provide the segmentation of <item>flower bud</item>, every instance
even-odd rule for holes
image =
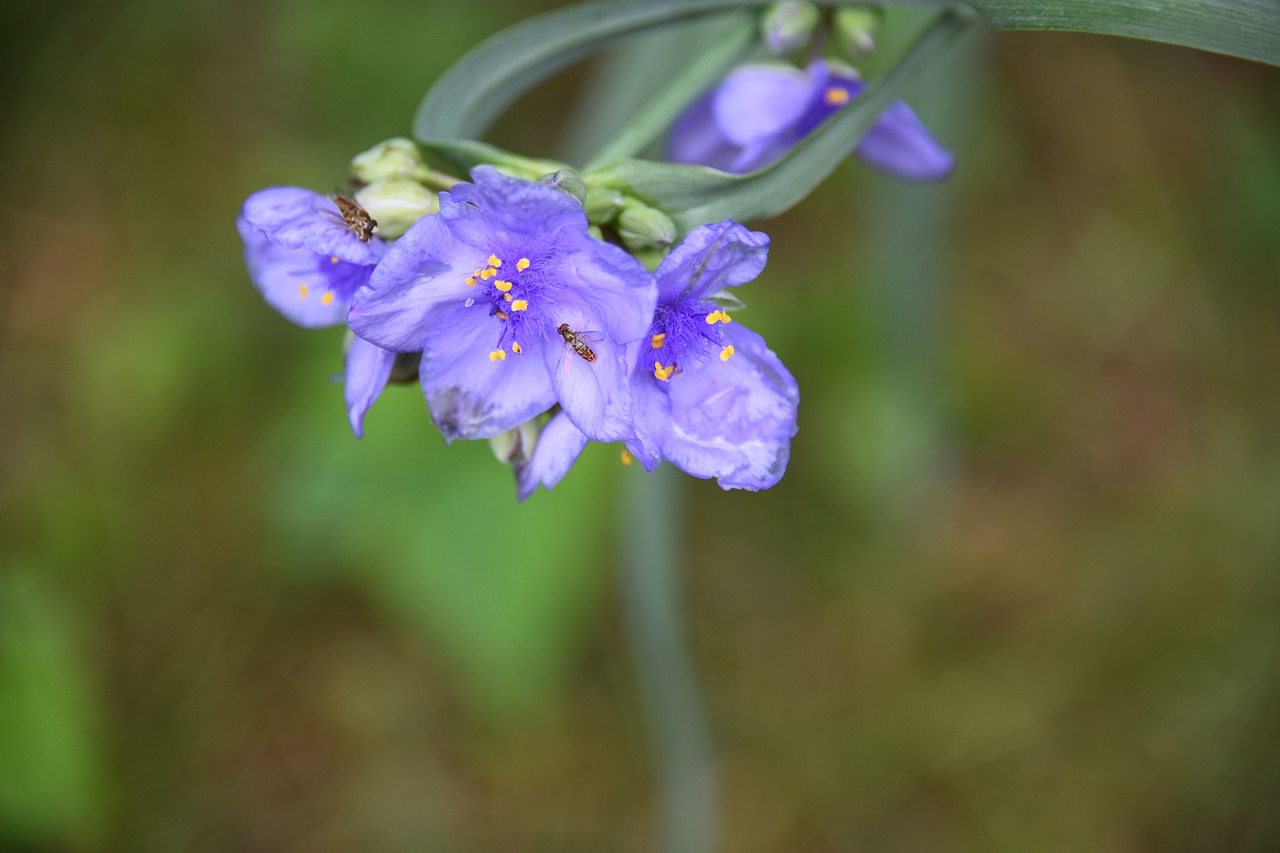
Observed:
[[[537,419],[535,418],[490,438],[489,443],[496,458],[503,463],[521,467],[531,458],[540,430]]]
[[[423,179],[428,173],[418,148],[414,142],[406,138],[392,138],[380,143],[354,157],[350,164],[351,175],[362,183],[373,183],[379,180],[391,178]]]
[[[589,221],[598,224],[606,224],[612,221],[625,206],[626,200],[622,193],[613,187],[593,185],[588,185],[584,207]]]
[[[581,175],[577,171],[567,168],[562,168],[553,172],[542,175],[537,182],[546,185],[561,191],[574,198],[581,204],[585,203],[587,196],[587,186]]]
[[[676,232],[675,225],[669,217],[659,210],[633,201],[624,208],[617,218],[616,228],[625,245],[631,250],[666,247],[674,241]]]
[[[875,45],[874,38],[878,31],[884,16],[883,8],[877,7],[861,7],[847,6],[839,9],[835,14],[833,30],[835,47],[842,55],[851,60],[861,59],[874,52]]]
[[[820,11],[813,3],[800,0],[786,0],[770,6],[761,19],[761,33],[763,41],[770,51],[776,54],[785,54],[804,46],[811,40],[820,18]]]
[[[439,208],[438,196],[417,182],[404,178],[389,178],[374,182],[356,192],[354,197],[378,224],[378,235],[385,239],[393,239],[401,235],[423,215],[437,212]]]

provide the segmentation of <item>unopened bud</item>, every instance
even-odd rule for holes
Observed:
[[[553,172],[543,175],[538,179],[538,183],[544,184],[560,191],[574,198],[581,204],[585,203],[587,196],[587,187],[585,181],[577,171],[567,168],[562,168]]]
[[[605,186],[588,185],[584,206],[589,222],[600,224],[607,224],[612,221],[625,206],[626,200],[620,191],[611,187]]]
[[[625,245],[630,249],[662,248],[671,244],[675,238],[675,226],[671,219],[661,211],[638,202],[631,202],[622,210],[617,219],[616,228]]]
[[[771,5],[761,19],[761,33],[763,41],[770,51],[776,54],[785,54],[798,49],[809,43],[819,22],[820,13],[815,4],[801,0],[787,0]]]
[[[851,60],[861,59],[873,53],[875,48],[875,38],[884,17],[883,9],[879,7],[861,7],[847,6],[839,9],[835,14],[833,30],[835,47],[842,55]]]
[[[531,457],[540,431],[536,418],[525,422],[514,428],[489,438],[491,448],[498,461],[518,467],[525,465]]]
[[[393,239],[401,235],[422,216],[437,212],[439,208],[438,196],[413,180],[401,178],[389,178],[372,183],[356,192],[354,197],[378,224],[378,235],[386,239]]]
[[[351,175],[361,182],[370,183],[389,178],[423,179],[428,173],[420,152],[416,144],[407,138],[392,138],[378,144],[354,157],[350,164]]]

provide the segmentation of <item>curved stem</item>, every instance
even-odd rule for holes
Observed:
[[[628,477],[623,521],[622,596],[628,639],[653,740],[658,748],[660,791],[659,817],[663,850],[672,853],[703,853],[714,849],[717,832],[717,787],[713,755],[692,664],[683,637],[681,595],[681,513],[678,473],[666,465],[651,474]]]

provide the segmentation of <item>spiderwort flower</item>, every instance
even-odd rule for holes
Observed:
[[[313,328],[343,324],[354,292],[368,281],[387,246],[376,237],[363,241],[358,229],[346,223],[335,201],[309,190],[295,187],[270,187],[247,198],[235,222],[244,246],[245,260],[251,280],[267,302],[296,325]],[[387,383],[395,355],[358,340],[348,347],[344,381],[349,420],[357,438],[362,435],[362,418]]]
[[[757,277],[766,263],[769,238],[730,220],[695,228],[656,270],[659,293],[657,310],[630,378],[635,404],[636,437],[627,442],[628,449],[651,471],[663,458],[696,477],[717,479],[722,488],[764,489],[779,481],[788,463],[791,438],[797,430],[798,385],[760,336],[737,323],[719,303],[725,288],[738,286]],[[519,498],[524,499],[541,484],[550,489],[565,475],[588,441],[566,418],[556,415],[542,431],[528,464],[516,474]]]
[[[634,437],[629,374],[655,310],[656,288],[653,277],[637,260],[619,248],[590,238],[582,205],[575,198],[546,185],[508,177],[489,167],[478,167],[473,174],[474,183],[462,183],[440,194],[440,213],[421,218],[392,247],[354,300],[347,320],[354,333],[379,347],[402,352],[422,352],[419,376],[431,416],[446,438],[489,438],[522,423],[558,404],[578,431],[601,442]],[[591,353],[593,361],[566,345],[570,334]]]
[[[788,66],[769,64],[745,65],[730,73],[720,85],[690,106],[674,124],[668,141],[668,158],[675,162],[705,165],[733,173],[754,171],[775,160],[834,113],[857,97],[866,85],[853,73],[817,60],[804,71]],[[933,138],[908,105],[899,101],[888,107],[854,151],[867,164],[909,180],[940,180],[949,176],[954,167],[954,157]]]

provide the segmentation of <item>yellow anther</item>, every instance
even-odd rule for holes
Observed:
[[[527,269],[530,265],[530,261],[526,258],[520,258],[516,265],[517,270],[522,272]]]
[[[494,287],[498,290],[504,293],[510,291],[513,285],[512,282],[503,280],[496,280],[494,283]]]
[[[306,298],[309,293],[309,287],[304,283],[299,285],[298,294],[300,298]]]
[[[726,324],[732,321],[730,317],[724,310],[717,310],[710,313],[706,316],[706,322],[713,326],[716,322],[720,322]]]
[[[331,304],[334,299],[334,293],[330,290],[328,290],[322,295],[321,300],[322,304],[327,305]]]
[[[514,311],[523,311],[527,309],[528,305],[527,300],[521,299],[516,299],[511,304],[511,309]]]
[[[632,464],[633,458],[632,454],[625,449],[621,451],[621,456],[620,456],[622,464],[628,466]]]
[[[482,280],[487,280],[494,277],[497,273],[495,269],[491,268],[485,268],[487,269],[480,270],[478,274]]]
[[[512,342],[512,349],[513,353],[518,355],[522,353],[522,349],[518,342]]]
[[[335,256],[331,256],[330,261],[334,264],[338,263],[339,259]]]
[[[720,353],[720,359],[723,361],[727,361],[730,357],[734,355],[734,347],[731,343],[723,348]]]
[[[667,381],[677,373],[678,368],[674,363],[664,368],[659,361],[655,361],[654,366],[654,374],[656,378],[662,381]]]
[[[505,295],[504,293],[504,300],[508,302],[511,302],[513,298],[511,294],[510,293],[506,293]]]
[[[491,362],[505,360],[506,356],[506,352],[501,349],[496,349],[498,350],[491,351],[489,355]]]
[[[471,286],[475,286],[477,283],[475,277],[467,277],[465,280],[466,285]]]
[[[827,87],[823,94],[824,102],[829,106],[842,106],[848,103],[850,99],[849,92],[845,89],[837,86]]]
[[[651,341],[651,347],[654,349],[659,349],[663,347],[665,340],[665,333],[657,333],[652,336]]]
[[[492,254],[488,257],[487,262],[491,267],[498,268],[502,266],[502,260],[496,257],[497,256]]]
[[[503,320],[508,320],[508,315],[502,311],[498,311],[495,315],[498,319]]]

